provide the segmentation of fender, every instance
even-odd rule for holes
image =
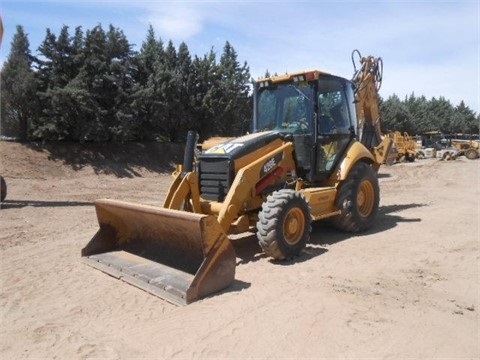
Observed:
[[[339,170],[336,174],[338,180],[345,180],[350,172],[352,168],[357,162],[362,161],[371,164],[375,162],[374,156],[372,154],[366,147],[356,140],[350,147],[347,151],[345,156],[339,167]]]

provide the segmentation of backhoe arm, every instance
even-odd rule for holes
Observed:
[[[384,163],[392,146],[392,142],[390,138],[382,135],[379,107],[379,99],[378,92],[381,86],[383,73],[383,62],[381,58],[376,58],[372,56],[362,57],[357,49],[352,52],[352,60],[355,72],[352,80],[355,85],[355,92],[356,108],[358,119],[359,138],[361,143],[369,149],[374,154],[376,165],[376,171],[380,165]],[[360,66],[357,70],[354,57],[357,54],[359,58]]]

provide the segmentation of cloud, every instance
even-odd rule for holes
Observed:
[[[144,19],[145,24],[151,24],[156,31],[161,34],[162,37],[176,41],[185,41],[201,32],[204,27],[205,17],[201,7],[194,3],[188,3],[180,2],[176,3],[164,2],[160,2],[156,4],[146,3],[148,13]]]
[[[479,26],[479,5],[472,2],[454,2],[448,3],[377,3],[373,6],[345,3],[332,4],[320,3],[317,8],[311,8],[312,3],[299,3],[297,9],[303,16],[281,17],[282,13],[295,13],[290,7],[270,11],[268,19],[277,19],[278,25],[272,20],[250,22],[249,31],[259,34],[264,31],[255,44],[252,36],[250,46],[240,52],[248,61],[253,77],[262,76],[267,68],[270,73],[301,70],[315,68],[348,78],[352,75],[353,69],[350,59],[350,52],[357,47],[364,55],[382,56],[385,66],[384,84],[381,93],[384,98],[395,93],[401,97],[413,93],[417,96],[424,95],[428,98],[444,96],[456,106],[462,100],[475,111],[479,112]]]

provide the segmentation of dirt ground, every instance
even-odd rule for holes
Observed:
[[[113,149],[105,146],[51,145],[44,147],[0,141],[0,171],[7,181],[8,195],[0,210],[0,357],[4,359],[40,358],[45,359],[190,359],[367,358],[400,359],[453,358],[480,359],[479,313],[480,309],[479,230],[479,160],[472,161],[462,157],[454,161],[428,159],[380,168],[381,201],[378,222],[371,231],[353,236],[339,232],[321,223],[314,224],[311,243],[297,260],[276,264],[263,255],[253,235],[233,241],[237,254],[236,280],[233,286],[218,294],[184,307],[178,307],[83,264],[80,260],[80,252],[98,228],[93,201],[104,197],[160,206],[169,186],[173,163],[181,157],[178,146],[130,145]]]

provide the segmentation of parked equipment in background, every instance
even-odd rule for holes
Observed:
[[[462,139],[452,138],[450,141],[451,146],[455,148],[459,151],[458,156],[464,155],[468,159],[472,160],[480,158],[480,141],[476,140],[466,140]]]
[[[400,162],[406,161],[413,162],[419,155],[417,148],[417,143],[415,139],[405,132],[403,134],[398,131],[394,131],[396,132],[391,132],[387,135],[393,140],[392,151],[396,152],[396,157],[395,161]]]
[[[422,148],[434,148],[436,151],[436,157],[445,160],[450,159],[455,159],[460,156],[464,156],[468,159],[472,160],[480,158],[480,142],[478,134],[453,134],[447,135],[437,131],[433,131],[422,134]],[[423,153],[423,149],[418,151]]]

